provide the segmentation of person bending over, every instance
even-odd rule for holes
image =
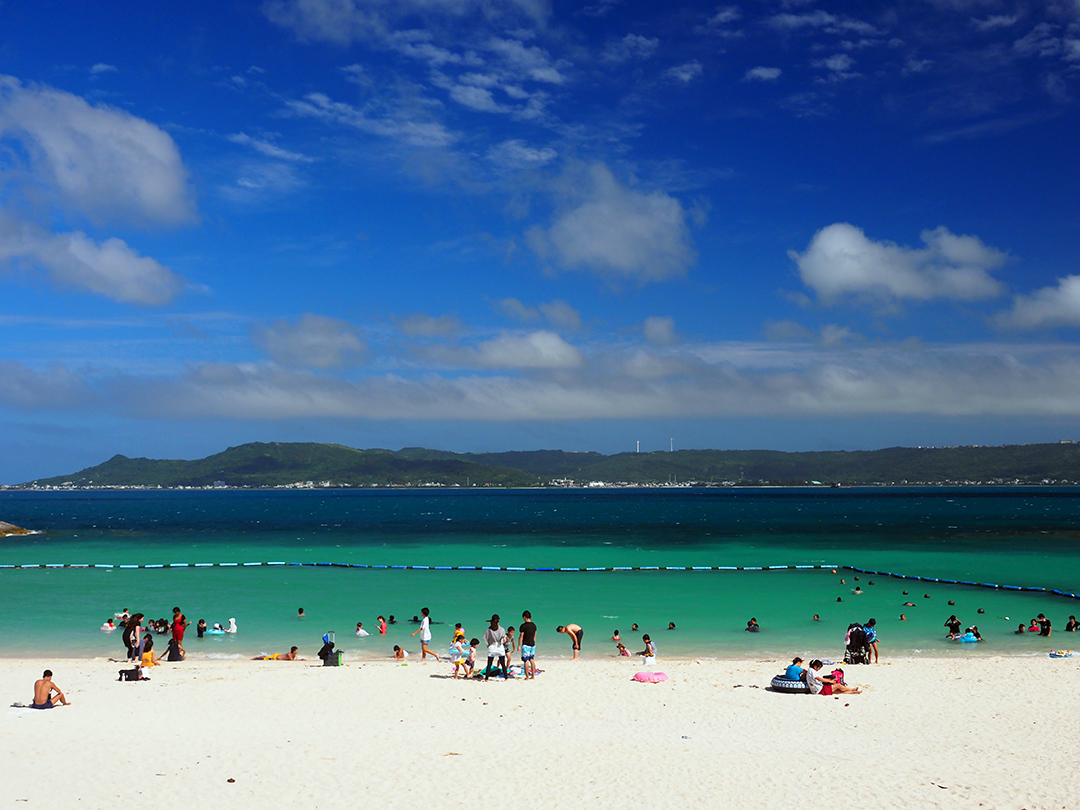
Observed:
[[[572,649],[573,651],[572,660],[578,660],[583,634],[582,628],[576,624],[570,624],[557,627],[557,632],[566,634],[570,636],[572,640]],[[633,628],[636,629],[636,623]]]

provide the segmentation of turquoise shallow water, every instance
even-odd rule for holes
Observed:
[[[0,564],[150,564],[273,561],[383,565],[560,567],[842,565],[943,578],[1075,590],[1080,586],[1080,490],[1026,489],[843,490],[367,491],[0,493],[0,518],[43,533],[1,541]],[[106,617],[126,606],[158,618],[179,604],[191,620],[238,621],[239,634],[185,642],[196,656],[244,656],[296,646],[313,655],[323,632],[333,630],[350,656],[385,656],[395,643],[415,650],[407,619],[428,605],[435,620],[435,648],[445,648],[455,621],[478,637],[493,611],[514,622],[527,607],[540,624],[539,654],[566,656],[570,644],[554,625],[573,621],[585,627],[584,655],[611,655],[610,635],[617,627],[631,650],[640,649],[640,632],[651,632],[663,655],[784,656],[808,653],[839,657],[847,623],[877,617],[883,650],[895,655],[1044,654],[1073,640],[1061,630],[1080,602],[1056,596],[900,580],[839,570],[520,572],[241,566],[230,568],[0,570],[0,655],[122,655],[120,635],[106,636],[96,629]],[[946,643],[942,625],[950,612],[979,627],[986,641],[978,646]],[[1018,622],[1041,612],[1052,618],[1056,632],[1051,640],[1012,636]],[[399,617],[388,637],[356,638],[351,631],[359,620],[372,632],[378,613]],[[759,635],[742,632],[751,615],[765,628]],[[295,618],[300,605],[309,618]]]

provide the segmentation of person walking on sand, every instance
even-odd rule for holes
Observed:
[[[502,676],[505,680],[507,672],[507,663],[505,643],[506,634],[504,629],[499,625],[500,619],[499,614],[493,614],[490,620],[490,627],[484,631],[483,641],[487,649],[487,666],[484,672],[484,681],[487,682],[491,673],[493,661],[497,659]]]
[[[53,674],[51,670],[45,669],[42,678],[37,680],[34,685],[34,697],[30,708],[37,709],[47,709],[54,708],[58,703],[66,706],[71,705],[62,692],[52,681]],[[55,692],[55,698],[51,695]]]
[[[576,624],[567,624],[566,626],[557,626],[557,632],[566,634],[570,636],[572,640],[572,647],[573,651],[572,660],[578,660],[583,634],[582,628]]]
[[[437,662],[440,661],[439,655],[428,648],[432,637],[430,627],[429,609],[425,606],[421,611],[423,618],[419,621],[420,627],[410,635],[415,637],[419,632],[422,650],[421,662],[424,662],[429,654],[433,656]]]
[[[536,674],[535,659],[535,650],[537,627],[533,622],[530,611],[526,610],[522,614],[523,623],[519,627],[520,648],[523,672],[526,679],[534,679]]]

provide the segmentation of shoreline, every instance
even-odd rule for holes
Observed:
[[[48,666],[73,705],[43,712],[8,708],[0,717],[0,749],[6,757],[5,794],[29,807],[113,807],[131,800],[170,809],[221,804],[246,810],[268,804],[350,808],[360,799],[394,809],[435,801],[448,807],[474,807],[490,784],[499,797],[545,807],[621,807],[633,802],[668,808],[688,804],[775,807],[833,802],[872,772],[875,808],[1058,808],[1071,805],[1079,785],[1074,754],[1080,734],[1069,720],[1080,710],[1080,691],[1061,686],[1076,679],[1077,661],[1042,658],[888,659],[879,665],[845,667],[847,682],[864,687],[864,694],[827,697],[776,693],[765,688],[786,661],[745,659],[718,661],[661,659],[654,669],[670,676],[664,683],[635,683],[638,660],[542,660],[536,681],[454,681],[448,665],[372,661],[332,668],[305,662],[213,661],[155,667],[148,683],[118,682],[115,662],[32,658],[0,661],[0,697],[26,702],[34,679]],[[51,768],[61,768],[64,778],[41,778]],[[1033,767],[1017,768],[1019,751]]]

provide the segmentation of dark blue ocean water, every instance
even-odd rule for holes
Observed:
[[[454,621],[479,636],[492,611],[514,622],[527,607],[540,624],[540,654],[567,655],[569,646],[554,625],[575,621],[586,629],[585,655],[611,655],[611,632],[618,628],[632,650],[640,647],[641,632],[650,632],[664,654],[708,656],[821,654],[837,657],[847,623],[877,617],[883,650],[895,654],[1042,654],[1052,646],[1069,647],[1072,639],[1061,631],[1080,603],[1052,595],[973,588],[825,570],[521,572],[242,566],[247,562],[328,562],[371,565],[549,567],[850,565],[879,571],[1075,591],[1080,583],[1080,489],[904,489],[805,489],[525,490],[0,492],[0,518],[42,533],[0,541],[0,564],[155,565],[236,562],[238,567],[138,569],[0,569],[0,655],[108,655],[123,651],[120,640],[96,629],[107,616],[125,607],[166,618],[175,603],[191,618],[223,623],[235,616],[241,632],[186,644],[196,656],[236,656],[283,650],[294,643],[313,654],[323,632],[333,629],[350,656],[384,656],[395,643],[414,649],[407,620],[427,605],[436,619],[436,647],[446,647]],[[944,642],[943,621],[954,611],[965,624],[977,623],[986,641],[977,649]],[[1041,611],[1051,618],[1057,631],[1051,641],[1011,635],[1017,624]],[[357,620],[372,631],[378,614],[398,616],[388,637],[352,635]],[[758,635],[742,632],[751,615],[765,628]],[[295,618],[301,605],[309,617]]]

